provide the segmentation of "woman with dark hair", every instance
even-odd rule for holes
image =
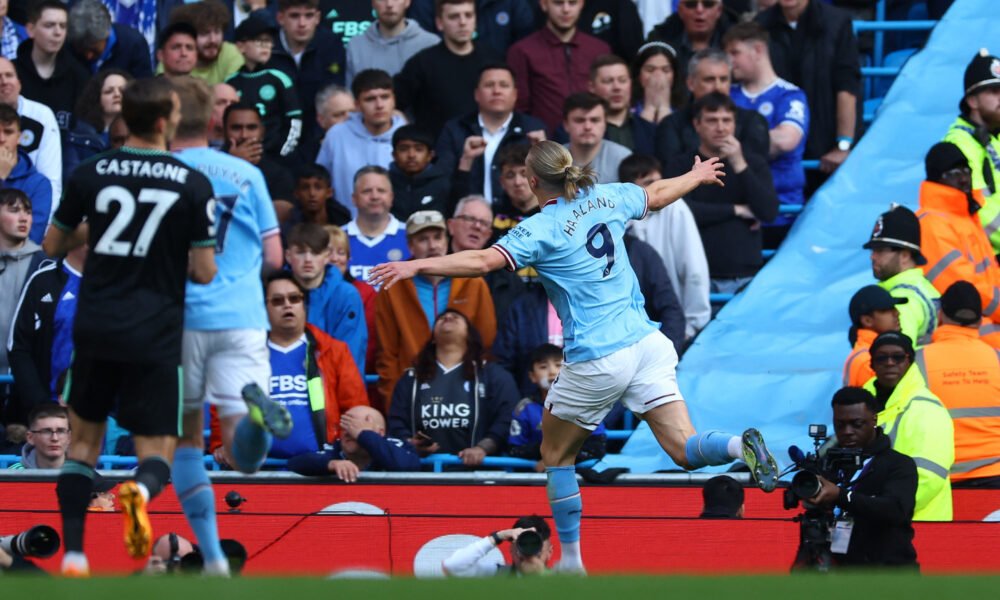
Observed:
[[[389,411],[389,436],[409,440],[422,455],[439,452],[457,454],[467,466],[478,466],[486,456],[498,454],[507,440],[513,410],[520,396],[512,377],[501,366],[483,361],[484,350],[481,336],[465,315],[455,309],[447,309],[437,318],[430,338],[416,358],[414,368],[407,371],[396,385]]]
[[[633,90],[635,98],[633,113],[656,125],[672,112],[684,105],[687,95],[683,80],[677,76],[679,72],[675,48],[663,42],[649,42],[641,47],[633,63]]]
[[[78,123],[82,121],[88,124],[98,133],[106,132],[112,121],[121,111],[121,100],[125,86],[133,79],[131,75],[122,69],[110,68],[101,71],[92,77],[82,91],[76,105],[75,116]]]

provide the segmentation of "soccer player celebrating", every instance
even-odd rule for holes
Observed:
[[[582,502],[573,464],[582,444],[618,400],[646,420],[663,449],[679,465],[691,469],[728,463],[742,455],[759,487],[772,492],[778,480],[777,466],[756,429],[748,429],[741,438],[717,431],[695,432],[676,381],[677,356],[672,344],[646,316],[637,279],[627,260],[622,240],[628,220],[644,218],[649,210],[660,210],[702,184],[721,184],[722,166],[717,157],[703,162],[696,158],[693,169],[680,177],[656,181],[643,188],[633,184],[598,184],[591,166],[574,167],[571,154],[559,144],[547,141],[532,146],[526,161],[529,183],[542,208],[540,212],[522,221],[492,247],[426,259],[380,264],[371,271],[370,282],[387,287],[418,274],[467,277],[480,276],[504,266],[512,270],[533,265],[563,324],[566,361],[545,402],[541,453],[548,477],[547,491],[561,545],[560,571],[584,572],[579,539]]]
[[[42,246],[49,256],[60,256],[86,242],[90,250],[80,289],[74,332],[75,351],[65,388],[74,440],[57,482],[56,491],[62,516],[65,550],[61,571],[66,575],[87,576],[90,567],[83,552],[84,523],[109,413],[115,409],[118,422],[133,433],[139,463],[134,479],[123,483],[118,491],[125,522],[126,549],[135,558],[148,556],[153,538],[145,506],[167,483],[181,425],[181,350],[186,278],[206,284],[215,276],[214,229],[210,207],[213,195],[208,179],[165,151],[180,119],[180,101],[167,78],[135,80],[123,91],[122,114],[130,133],[125,145],[78,166],[66,184],[62,202],[53,217]]]
[[[215,405],[221,424],[224,451],[227,463],[246,473],[257,472],[271,446],[271,434],[280,438],[289,437],[292,419],[284,407],[266,397],[271,371],[267,340],[268,321],[261,282],[262,263],[271,269],[280,269],[282,253],[277,218],[262,173],[250,163],[208,147],[208,131],[213,103],[211,90],[203,80],[186,75],[172,79],[181,102],[182,116],[171,146],[177,157],[207,176],[215,192],[215,258],[219,272],[210,284],[188,283],[186,299],[182,359],[184,370],[184,419],[182,435],[172,469],[173,485],[205,559],[204,572],[215,575],[229,574],[229,563],[220,546],[216,524],[214,493],[203,463],[203,402]]]

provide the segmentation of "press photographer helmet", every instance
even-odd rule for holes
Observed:
[[[57,531],[48,525],[37,525],[21,533],[0,537],[0,546],[7,554],[28,557],[46,558],[55,554],[60,546],[60,537]]]

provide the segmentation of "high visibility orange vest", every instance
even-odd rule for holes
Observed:
[[[955,447],[955,461],[950,471],[952,481],[976,478],[1000,476],[1000,352],[982,341],[976,328],[941,324],[934,333],[932,343],[918,350],[915,361],[929,388],[949,411],[954,423]]]
[[[877,335],[875,331],[863,328],[859,328],[857,332],[857,338],[851,354],[847,357],[843,370],[843,386],[861,387],[876,375],[870,366],[870,357],[869,348]]]

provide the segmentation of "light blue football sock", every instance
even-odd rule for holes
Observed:
[[[249,416],[244,416],[236,426],[233,443],[232,454],[237,469],[245,473],[256,473],[263,463],[272,442],[272,435],[262,427],[254,422]]]
[[[171,477],[176,495],[181,503],[189,524],[196,535],[198,544],[206,563],[226,559],[220,544],[217,526],[214,491],[204,466],[204,454],[199,448],[181,447],[176,450],[171,473]]]
[[[710,465],[721,465],[730,463],[734,460],[729,451],[729,445],[733,435],[719,431],[709,431],[693,435],[686,441],[686,458],[691,470]]]
[[[578,542],[580,538],[580,525],[582,514],[582,499],[576,477],[576,471],[575,466],[565,466],[561,467],[547,467],[547,493],[560,542]]]

